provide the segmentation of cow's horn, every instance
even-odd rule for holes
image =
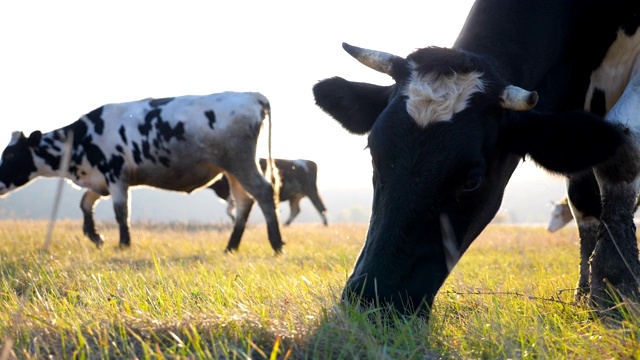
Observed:
[[[512,85],[508,85],[503,91],[500,97],[501,99],[501,105],[503,108],[518,111],[524,111],[529,110],[535,107],[538,101],[538,95],[536,91],[528,91],[519,87]]]
[[[360,62],[368,67],[380,72],[394,77],[395,73],[394,68],[394,62],[400,61],[404,63],[405,59],[389,53],[356,47],[343,42],[342,46],[345,51]]]

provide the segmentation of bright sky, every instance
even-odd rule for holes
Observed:
[[[350,135],[315,106],[310,88],[319,80],[333,76],[385,85],[392,83],[389,78],[361,65],[342,50],[342,41],[404,56],[417,48],[432,45],[449,46],[453,43],[471,5],[471,0],[439,1],[323,1],[319,2],[251,1],[86,1],[5,1],[0,6],[0,90],[3,118],[0,122],[0,148],[9,142],[11,131],[21,130],[28,134],[34,130],[50,131],[73,122],[83,114],[105,103],[128,101],[142,98],[214,93],[228,90],[261,92],[271,100],[273,120],[273,155],[282,158],[308,158],[319,163],[319,186],[326,188],[371,186],[371,170],[365,137]],[[258,155],[266,156],[266,143],[261,144]]]

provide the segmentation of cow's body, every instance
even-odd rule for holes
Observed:
[[[226,92],[202,96],[185,96],[162,99],[148,99],[131,102],[104,105],[85,115],[75,122],[63,128],[46,133],[34,132],[27,139],[22,132],[14,132],[11,141],[3,153],[0,165],[0,196],[22,186],[39,176],[64,176],[80,187],[88,189],[82,197],[81,206],[84,216],[84,233],[99,246],[103,243],[102,236],[96,232],[93,216],[94,205],[101,197],[110,195],[113,200],[115,214],[120,230],[120,246],[130,245],[129,220],[129,187],[142,185],[187,193],[210,184],[221,173],[226,173],[231,180],[231,188],[241,207],[251,207],[253,200],[246,192],[258,201],[267,221],[269,239],[275,251],[281,251],[282,243],[275,209],[273,188],[260,172],[256,163],[256,146],[263,119],[271,112],[267,98],[258,93],[242,93]],[[247,219],[240,219],[234,228],[227,250],[237,250]],[[69,168],[61,172],[60,168],[65,140],[73,135]]]
[[[316,103],[352,133],[367,134],[373,165],[374,198],[367,239],[345,288],[344,297],[359,293],[365,300],[391,303],[400,311],[426,310],[456,262],[499,209],[506,184],[517,165],[525,155],[552,172],[570,175],[569,197],[579,193],[581,197],[602,200],[602,210],[595,226],[580,230],[582,253],[590,255],[590,267],[581,268],[580,288],[598,305],[610,305],[606,282],[626,296],[637,296],[640,267],[633,215],[640,175],[640,90],[640,59],[639,2],[621,1],[527,1],[477,0],[453,48],[423,48],[405,57],[343,45],[345,50],[365,65],[391,76],[396,84],[387,86],[351,82],[338,77],[324,80],[314,86]],[[594,179],[602,193],[572,187],[571,183],[584,177]]]
[[[299,159],[295,160],[279,159],[274,159],[274,163],[281,180],[278,183],[280,187],[278,192],[279,202],[284,202],[289,201],[290,205],[290,214],[288,219],[286,220],[285,225],[290,225],[295,218],[300,212],[300,202],[304,197],[308,197],[318,212],[324,225],[327,226],[326,209],[318,192],[316,180],[317,180],[317,164],[311,160]],[[235,222],[234,210],[235,212],[235,202],[230,192],[228,179],[224,175],[209,187],[223,200],[227,203],[227,213]],[[267,159],[261,158],[259,161],[262,171],[266,171],[267,165]]]

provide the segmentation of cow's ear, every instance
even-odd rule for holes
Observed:
[[[29,147],[34,147],[40,144],[41,139],[42,139],[42,132],[37,130],[32,132],[27,140],[27,143]]]
[[[364,134],[370,131],[375,121],[379,115],[387,106],[392,89],[392,86],[381,86],[367,83],[351,82],[339,77],[333,77],[319,82],[312,88],[316,103],[320,108],[335,119],[347,130],[352,133],[359,134]]]
[[[603,162],[612,156],[625,141],[622,127],[607,123],[602,117],[581,111],[550,114],[542,114],[534,112],[512,112],[513,116],[502,130],[501,135],[501,140],[508,150],[523,156],[528,154],[535,162],[550,171],[563,174],[568,174],[578,172]]]

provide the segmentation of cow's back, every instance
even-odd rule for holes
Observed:
[[[171,140],[180,140],[184,138],[190,142],[202,142],[216,139],[219,147],[225,137],[239,131],[260,127],[263,117],[264,108],[269,106],[268,99],[259,93],[248,93],[224,92],[224,93],[196,96],[191,95],[162,99],[147,99],[131,102],[108,104],[102,107],[102,116],[104,124],[106,136],[103,142],[108,143],[111,135],[124,131],[131,136],[127,137],[129,141],[142,141],[155,138],[167,142]]]
[[[189,192],[206,184],[224,168],[242,161],[255,161],[255,147],[265,113],[269,108],[268,99],[259,93],[246,93],[227,92],[201,96],[184,96],[162,99],[147,99],[131,102],[104,105],[83,117],[84,123],[89,124],[86,136],[91,136],[91,144],[102,151],[106,162],[118,157],[122,159],[121,170],[116,172],[130,185],[142,184],[166,189]]]

